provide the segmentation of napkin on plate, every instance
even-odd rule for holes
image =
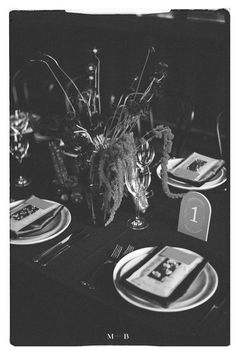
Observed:
[[[10,210],[10,226],[11,234],[21,236],[19,235],[26,236],[32,232],[39,231],[47,225],[56,217],[63,207],[63,206],[56,203],[51,202],[40,199],[32,195],[30,198],[24,201]]]
[[[189,183],[195,186],[200,186],[213,178],[224,165],[225,164],[224,160],[211,158],[201,154],[194,152],[189,156],[185,159],[184,159],[178,164],[168,170],[168,175],[174,179]]]
[[[156,248],[125,274],[121,277],[120,282],[126,287],[130,289],[138,295],[150,301],[155,301],[161,306],[166,308],[174,301],[175,301],[185,293],[207,263],[207,259],[200,256],[190,251],[166,246],[164,248],[160,247]]]

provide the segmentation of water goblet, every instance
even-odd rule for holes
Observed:
[[[127,222],[127,226],[134,230],[142,230],[148,228],[149,224],[145,218],[140,216],[140,211],[142,210],[144,212],[148,206],[147,199],[145,193],[147,188],[150,183],[150,177],[151,179],[150,172],[148,166],[143,167],[135,166],[131,171],[126,173],[125,178],[125,182],[128,190],[133,197],[136,211],[135,217],[130,218]]]
[[[29,142],[25,135],[23,135],[19,133],[15,133],[10,136],[10,152],[18,162],[18,163],[20,167],[21,168],[23,160],[26,156],[29,148]],[[25,187],[29,185],[30,185],[31,181],[26,177],[25,177],[20,174],[18,178],[15,182],[15,186],[18,187]]]

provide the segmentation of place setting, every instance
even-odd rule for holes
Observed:
[[[209,190],[214,189],[224,184],[227,180],[227,171],[223,160],[216,159],[194,152],[186,158],[173,158],[169,159],[167,167],[168,171],[168,177],[167,181],[168,185],[175,188],[189,191],[193,190],[200,191],[205,191]],[[161,166],[159,165],[156,170],[157,177],[161,179]]]
[[[219,289],[220,281],[216,270],[209,259],[195,252],[185,248],[166,246],[162,243],[155,247],[136,248],[132,243],[124,247],[121,242],[108,251],[105,259],[93,267],[80,282],[80,286],[92,296],[98,297],[103,302],[109,301],[118,302],[122,308],[124,301],[126,304],[125,309],[135,312],[135,308],[148,313],[176,314],[177,316],[181,317],[184,311],[184,316],[188,316],[188,312],[200,308],[198,319],[193,325],[197,326],[201,318],[202,322],[210,316],[211,312],[217,309],[218,303],[223,300],[219,295]]]
[[[71,222],[71,214],[67,207],[56,202],[45,200],[32,196],[26,200],[21,200],[10,203],[10,243],[13,245],[30,245],[48,241],[58,236],[67,229]]]
[[[159,247],[147,247],[136,250],[122,258],[115,266],[113,274],[113,283],[116,290],[123,299],[134,306],[150,311],[157,312],[178,312],[190,310],[206,302],[213,296],[217,289],[218,285],[218,277],[217,273],[210,263],[203,257],[192,251],[177,247],[161,246],[161,251]]]

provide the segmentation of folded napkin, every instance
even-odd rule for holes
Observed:
[[[38,198],[32,195],[30,198],[24,201],[15,207],[11,208],[10,213],[10,225],[11,235],[18,235],[26,236],[31,234],[34,232],[39,231],[45,227],[56,217],[63,207],[63,206],[56,203],[46,201]]]
[[[168,170],[168,175],[174,179],[189,183],[195,186],[200,186],[212,179],[225,164],[224,160],[220,159],[220,160],[208,157],[195,152],[175,166]]]
[[[189,288],[200,272],[207,263],[207,259],[195,254],[191,251],[165,246],[164,248],[160,247],[156,248],[141,261],[120,278],[122,285],[130,289],[138,295],[150,301],[155,301],[161,306],[166,308],[184,294]]]

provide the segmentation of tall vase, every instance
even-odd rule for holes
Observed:
[[[92,184],[90,184],[88,188],[86,196],[87,202],[88,207],[90,215],[89,218],[89,222],[95,225],[101,226],[104,225],[107,219],[104,212],[104,195],[102,191],[98,188]]]
[[[86,196],[88,208],[90,213],[89,221],[93,224],[98,226],[105,225],[107,218],[104,211],[105,210],[104,205],[104,194],[99,184],[98,175],[98,171],[97,164],[98,166],[99,156],[98,151],[93,151],[89,161],[88,185]]]

